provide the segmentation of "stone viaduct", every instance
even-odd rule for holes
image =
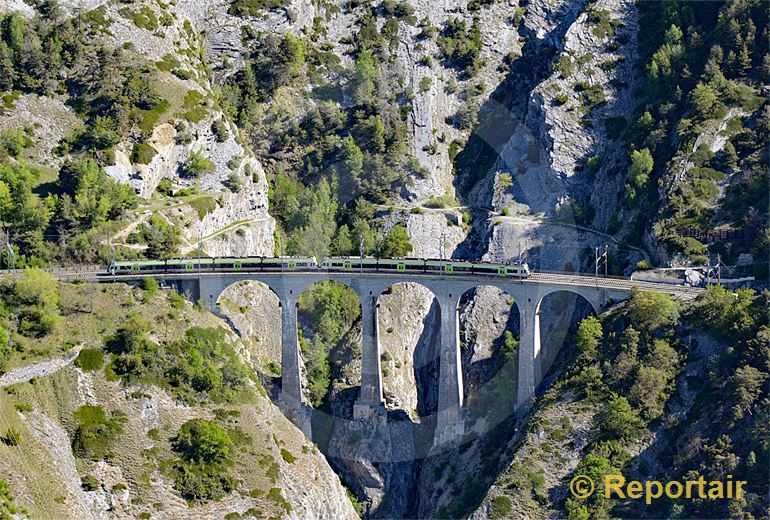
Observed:
[[[308,406],[303,402],[298,337],[297,302],[302,292],[316,282],[331,280],[346,284],[359,296],[362,312],[362,369],[360,394],[354,406],[354,417],[362,419],[384,414],[383,393],[377,325],[378,298],[390,286],[404,282],[414,282],[431,290],[440,308],[441,327],[440,331],[438,404],[434,445],[445,444],[463,435],[462,407],[463,396],[459,330],[459,303],[463,293],[480,286],[491,286],[499,288],[515,300],[520,315],[520,342],[518,360],[517,406],[524,407],[529,404],[542,377],[540,338],[540,309],[543,299],[550,294],[563,291],[574,293],[585,299],[598,315],[610,304],[629,298],[633,286],[674,294],[687,292],[684,287],[573,275],[550,275],[536,273],[526,280],[478,275],[474,276],[407,273],[382,273],[350,271],[271,272],[183,273],[156,276],[202,302],[207,309],[219,315],[218,299],[226,288],[238,282],[249,280],[263,283],[276,294],[282,310],[282,377],[279,403],[286,415],[306,433],[310,433]]]

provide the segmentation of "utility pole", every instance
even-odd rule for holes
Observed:
[[[7,253],[7,263],[8,267],[12,272],[15,268],[15,254],[12,246],[10,242],[10,234],[6,228],[5,233],[5,246]]]
[[[717,253],[717,276],[718,284],[721,284],[721,254]]]
[[[362,235],[360,238],[359,250],[361,262],[360,260],[360,270],[363,274],[363,269],[364,263],[363,265],[364,253],[364,238]]]
[[[605,243],[605,250],[603,254],[599,256],[599,247],[595,247],[595,284],[598,289],[598,276],[599,268],[602,261],[605,267],[605,276],[606,276],[607,269],[608,247]]]
[[[201,267],[202,245],[202,230],[203,229],[199,230],[199,237],[197,254],[198,256],[198,269],[199,275],[201,271]]]

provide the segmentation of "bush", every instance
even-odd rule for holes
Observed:
[[[400,225],[396,225],[385,236],[379,249],[378,254],[379,258],[399,258],[404,257],[413,250],[406,228]]]
[[[500,519],[507,518],[512,510],[512,503],[509,497],[505,496],[496,496],[492,501],[490,513],[492,519]]]
[[[157,153],[154,147],[145,143],[134,143],[131,156],[132,163],[146,165],[150,164],[150,163]]]
[[[78,357],[74,360],[74,365],[84,371],[92,371],[101,369],[104,361],[104,354],[101,349],[93,348],[84,348],[79,352]]]
[[[287,450],[283,448],[282,447],[280,451],[282,459],[286,462],[292,464],[296,461],[296,457]]]
[[[114,413],[108,419],[101,406],[83,405],[75,411],[74,417],[77,423],[76,429],[72,437],[72,448],[75,455],[81,458],[88,458],[92,460],[99,460],[105,458],[118,435],[122,430],[122,423],[126,418],[121,414]]]
[[[213,173],[216,169],[215,163],[204,155],[202,150],[198,150],[191,152],[183,166],[182,172],[185,176],[197,178],[202,175]]]
[[[13,290],[14,296],[18,304],[20,321],[19,330],[23,333],[30,333],[37,336],[41,336],[52,332],[61,319],[59,313],[60,297],[58,291],[58,283],[53,276],[39,269],[29,269],[14,283]]]
[[[173,465],[175,487],[187,500],[208,500],[218,498],[236,488],[236,480],[228,473],[229,456],[233,441],[225,430],[213,422],[202,419],[192,419],[183,424],[172,444],[172,449],[182,457]]]
[[[222,118],[217,118],[212,124],[211,130],[215,137],[218,142],[225,142],[229,137],[229,132],[226,121]]]
[[[437,41],[438,46],[442,53],[446,62],[461,69],[470,74],[474,74],[481,68],[482,64],[480,53],[483,46],[483,41],[478,24],[475,20],[470,30],[462,19],[456,18],[447,21]]]
[[[173,442],[173,449],[182,455],[186,460],[194,462],[202,462],[208,464],[216,464],[224,462],[228,458],[232,444],[232,440],[224,429],[215,423],[202,419],[192,419],[183,424]]]
[[[160,286],[157,280],[153,277],[146,277],[141,280],[139,285],[142,290],[146,292],[150,297],[158,293],[160,289]]]
[[[643,430],[644,426],[644,422],[639,417],[637,412],[631,406],[626,398],[621,396],[613,395],[610,400],[600,420],[600,428],[602,432],[602,436],[609,439],[616,439],[626,441],[631,441],[639,437]]]

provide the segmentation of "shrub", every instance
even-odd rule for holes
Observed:
[[[37,336],[41,336],[52,332],[61,319],[59,313],[60,297],[58,291],[58,283],[53,276],[39,269],[29,269],[14,283],[13,294],[18,303],[20,320],[19,329],[22,333],[31,333]]]
[[[72,438],[72,446],[73,452],[76,456],[93,460],[99,460],[105,457],[118,435],[122,430],[122,424],[125,420],[124,415],[113,413],[109,419],[104,412],[101,406],[83,405],[76,410],[74,416],[77,426]]]
[[[202,462],[208,464],[217,464],[225,461],[229,455],[232,444],[232,440],[224,429],[215,423],[202,419],[192,419],[183,424],[173,442],[173,450],[181,454],[186,460],[194,462]]]
[[[237,481],[229,474],[228,467],[229,462],[228,458],[232,444],[232,440],[226,431],[215,423],[202,419],[192,419],[183,424],[172,444],[172,449],[180,455],[173,468],[176,489],[188,500],[208,500],[217,498],[233,490]]]
[[[151,145],[144,143],[134,143],[131,156],[132,163],[139,164],[148,165],[158,152]]]
[[[214,172],[216,168],[215,164],[208,158],[204,155],[202,150],[198,150],[190,153],[185,163],[184,163],[182,171],[185,176],[192,177],[198,177],[204,174],[209,174]]]
[[[139,285],[142,290],[146,292],[150,297],[158,293],[160,289],[160,286],[157,280],[153,277],[146,277],[141,280]]]
[[[222,118],[217,118],[212,124],[212,132],[216,138],[217,142],[225,142],[229,137],[229,132],[226,121]]]
[[[78,357],[74,360],[74,365],[84,371],[92,371],[101,369],[104,361],[104,354],[101,349],[93,348],[84,348],[79,352]]]
[[[476,20],[469,29],[463,20],[456,18],[447,21],[437,41],[438,46],[442,53],[446,62],[459,68],[470,74],[474,74],[481,68],[482,64],[480,53],[483,46],[483,40]]]
[[[428,76],[424,76],[420,81],[419,86],[419,91],[422,93],[429,91],[432,83],[432,79]]]
[[[512,509],[512,503],[509,497],[505,496],[496,496],[492,501],[491,509],[490,513],[492,519],[499,519],[506,518],[511,513]]]
[[[282,459],[286,462],[292,464],[296,461],[296,457],[287,450],[283,448],[282,447],[280,451]]]

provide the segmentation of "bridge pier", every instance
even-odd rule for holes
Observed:
[[[291,296],[285,295],[280,300],[282,319],[281,380],[281,391],[279,397],[279,407],[287,418],[291,420],[308,438],[312,438],[311,423],[312,410],[303,402],[300,363],[300,354],[298,336],[297,303],[296,296],[292,294]]]
[[[461,413],[461,408],[463,404],[463,388],[459,332],[459,294],[446,293],[436,296],[439,302],[441,317],[441,333],[439,359],[440,369],[438,396],[438,409],[436,427],[434,435],[434,445],[439,446],[461,438],[464,433],[464,418]]]
[[[518,358],[517,396],[517,407],[528,405],[534,396],[536,387],[542,377],[541,370],[540,326],[539,301],[532,302],[530,298],[519,303],[520,325],[520,340]]]
[[[353,415],[355,419],[371,419],[377,417],[384,419],[385,413],[383,402],[382,377],[380,361],[380,346],[378,334],[378,312],[377,295],[363,295],[359,293],[359,298],[361,303],[362,337],[362,356],[360,393],[358,399],[354,404]]]

